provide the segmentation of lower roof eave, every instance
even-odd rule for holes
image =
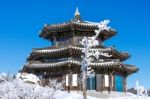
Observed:
[[[124,64],[123,67],[126,71],[127,72],[127,76],[137,72],[139,71],[139,68],[136,67],[132,65]]]
[[[136,73],[139,69],[134,66],[130,65],[126,65],[119,62],[106,62],[102,63],[91,63],[90,65],[96,72],[101,73],[100,71],[105,70],[107,72],[113,71],[117,71],[121,73],[122,72],[127,74],[125,75],[129,75],[133,73]],[[61,68],[60,71],[63,70],[71,68],[69,69],[74,70],[76,67],[79,71],[81,67],[81,63],[77,61],[74,61],[70,60],[72,61],[67,61],[55,63],[34,63],[26,64],[24,67],[24,69],[29,69],[33,70],[36,69],[34,70],[40,69],[49,70],[47,69],[53,70],[60,68]],[[65,69],[62,69],[63,68]]]

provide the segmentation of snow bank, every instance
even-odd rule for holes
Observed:
[[[36,84],[38,85],[40,82],[39,78],[35,75],[34,74],[22,73],[17,73],[16,76],[16,78],[22,79],[23,81],[31,83]]]

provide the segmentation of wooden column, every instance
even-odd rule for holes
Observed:
[[[72,88],[72,75],[71,64],[68,64],[69,69],[68,82],[68,93],[70,93],[70,91]],[[72,52],[73,51],[69,50],[70,55],[72,56]],[[68,59],[71,60],[71,58]]]
[[[79,78],[79,74],[77,74],[77,90],[79,94],[80,87]]]
[[[96,74],[96,91],[98,92],[102,92],[101,85],[102,87],[102,75],[100,74]]]
[[[116,90],[115,85],[116,87],[115,82],[115,75],[113,75],[113,90],[114,92]]]
[[[125,92],[126,94],[127,90],[127,76],[123,76],[123,92]]]
[[[114,91],[116,91],[116,75],[113,76],[114,82],[113,87],[114,85]]]
[[[72,88],[72,72],[70,72],[70,74],[68,76],[68,93],[70,93],[70,91]]]
[[[101,74],[101,92],[103,92],[104,88],[104,83],[105,85],[104,78],[104,74]]]
[[[112,89],[112,73],[110,73],[109,76],[109,93],[111,93]]]
[[[62,78],[62,85],[65,91],[66,89],[66,75],[63,75]]]

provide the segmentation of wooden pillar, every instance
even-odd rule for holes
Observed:
[[[77,74],[77,88],[78,94],[80,89],[80,85],[79,81],[80,79],[79,78],[79,74]]]
[[[68,92],[69,94],[72,87],[72,75],[71,64],[68,64],[69,69],[68,67],[68,74],[69,72],[68,77]]]
[[[102,87],[102,75],[100,74],[96,74],[96,91],[101,92],[102,92],[101,85]]]
[[[104,74],[100,74],[102,75],[101,78],[101,92],[105,91],[104,90],[104,84],[106,83],[104,81],[105,77],[104,79]]]
[[[116,75],[114,75],[113,78],[113,82],[114,84],[113,83],[114,89],[115,92],[116,90]]]
[[[109,93],[111,93],[112,89],[112,73],[110,73],[109,76]]]
[[[62,78],[62,85],[64,89],[62,90],[66,90],[66,75],[63,75]]]
[[[68,93],[70,93],[70,91],[72,88],[72,72],[70,72],[70,74],[68,76]]]
[[[126,94],[127,90],[127,76],[123,76],[123,92],[125,92]]]

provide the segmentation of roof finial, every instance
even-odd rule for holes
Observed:
[[[75,20],[81,20],[80,17],[80,13],[78,9],[78,7],[76,7],[76,10],[74,16],[75,16]]]
[[[79,13],[78,7],[76,7],[75,16],[78,15],[80,15],[80,11]]]

